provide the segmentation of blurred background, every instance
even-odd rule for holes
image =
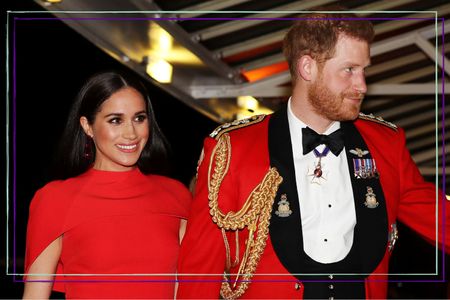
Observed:
[[[308,16],[294,11],[311,10],[321,5],[339,4],[356,11],[364,11],[360,16],[374,18],[376,37],[371,49],[373,65],[366,71],[369,89],[362,111],[378,115],[404,128],[408,147],[423,176],[428,180],[448,189],[449,176],[443,181],[443,166],[448,154],[442,155],[443,146],[450,142],[450,135],[442,132],[450,123],[445,121],[449,105],[441,96],[444,84],[447,94],[450,69],[446,44],[450,30],[450,23],[435,23],[435,17],[446,18],[450,15],[450,3],[436,0],[357,1],[215,0],[210,1],[188,0],[181,1],[97,0],[35,1],[27,0],[7,3],[4,18],[8,77],[5,85],[9,90],[5,114],[9,117],[6,140],[10,156],[3,161],[9,171],[7,200],[9,205],[7,225],[9,266],[6,266],[6,245],[2,249],[0,267],[9,274],[22,272],[28,205],[35,191],[51,180],[48,168],[64,126],[71,103],[82,84],[91,74],[107,69],[127,69],[139,74],[149,90],[159,124],[172,145],[174,166],[173,176],[187,185],[194,174],[203,139],[219,124],[261,113],[270,113],[287,100],[290,93],[290,76],[281,52],[282,37],[294,19]],[[391,272],[396,275],[391,276],[389,298],[449,299],[448,283],[430,282],[415,283],[411,280],[438,281],[443,279],[443,267],[448,266],[448,258],[399,223],[400,236],[391,261]],[[13,282],[13,276],[2,274],[1,298],[20,298],[24,284]]]

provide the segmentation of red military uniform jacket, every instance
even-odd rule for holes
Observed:
[[[444,244],[447,253],[450,248],[450,234],[442,241],[443,220],[447,220],[445,229],[450,233],[450,206],[441,193],[437,197],[435,186],[424,181],[405,146],[404,131],[378,118],[361,114],[359,119],[353,122],[342,122],[340,127],[344,130],[345,144],[354,195],[357,220],[352,249],[345,259],[337,265],[323,266],[315,264],[303,251],[301,220],[293,163],[292,149],[286,111],[286,107],[270,116],[262,116],[221,126],[206,139],[199,167],[194,201],[188,221],[187,231],[182,243],[178,267],[179,281],[178,298],[218,298],[225,270],[230,273],[228,290],[241,289],[237,296],[241,298],[300,298],[317,296],[312,289],[327,289],[318,295],[334,297],[336,288],[356,293],[350,297],[387,298],[387,286],[388,262],[397,236],[395,220],[399,220],[431,242],[436,240],[436,222],[439,229],[439,243]],[[356,148],[367,149],[369,153],[364,156],[365,161],[375,162],[375,166],[370,166],[368,173],[361,176],[360,157],[354,153]],[[253,227],[231,222],[243,216],[246,210],[247,223],[253,217],[258,223]],[[239,271],[245,253],[249,257],[246,263],[252,265]],[[367,198],[369,186],[377,198]],[[267,213],[264,204],[269,202],[272,207]],[[322,284],[312,288],[310,281]],[[436,207],[438,203],[439,213],[436,220]],[[445,204],[446,217],[441,213]],[[255,211],[260,211],[259,216],[251,215]],[[247,249],[249,244],[253,246],[253,252]],[[236,274],[240,274],[235,288]],[[268,177],[278,175],[278,180]],[[224,297],[234,296],[225,292]],[[253,230],[249,240],[249,228]],[[253,273],[245,277],[248,270]],[[257,207],[252,212],[251,205]]]

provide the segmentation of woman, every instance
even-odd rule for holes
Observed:
[[[155,174],[162,171],[167,161],[166,142],[156,122],[151,104],[143,85],[130,77],[113,72],[106,72],[91,77],[81,90],[71,110],[60,148],[61,180],[52,181],[36,193],[30,206],[25,263],[25,285],[24,298],[48,298],[52,289],[64,292],[68,298],[174,298],[176,264],[179,246],[183,234],[191,197],[189,191],[177,181]]]

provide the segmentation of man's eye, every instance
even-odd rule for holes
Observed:
[[[345,72],[350,73],[354,72],[353,71],[353,67],[347,67],[346,69],[345,67]]]

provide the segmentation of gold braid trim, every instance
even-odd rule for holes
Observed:
[[[386,126],[394,130],[394,131],[398,131],[398,127],[394,124],[385,120],[381,117],[379,116],[375,116],[372,114],[367,114],[369,115],[360,112],[359,114],[359,118],[362,119],[369,121],[370,121]]]
[[[208,172],[208,195],[210,211],[213,221],[222,231],[227,230],[237,231],[247,227],[249,234],[246,244],[246,248],[235,279],[233,286],[231,286],[227,274],[231,259],[229,247],[227,247],[227,269],[224,275],[224,281],[221,288],[221,295],[226,299],[235,299],[243,295],[247,289],[251,279],[255,271],[265,247],[269,231],[269,222],[271,215],[272,207],[278,188],[282,181],[282,178],[275,168],[270,168],[261,183],[256,186],[249,196],[241,209],[237,212],[231,211],[225,214],[219,210],[218,203],[218,197],[221,184],[229,168],[231,153],[231,146],[229,134],[225,133],[220,137],[216,146],[213,150]],[[224,237],[225,246],[228,246],[228,240]],[[213,173],[211,174],[213,163],[215,163]]]

